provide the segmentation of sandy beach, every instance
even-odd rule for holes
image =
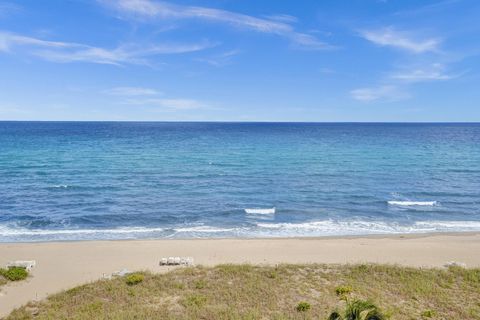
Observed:
[[[32,271],[32,276],[27,281],[10,284],[1,288],[0,295],[0,317],[8,314],[13,308],[18,307],[31,300],[42,299],[48,295],[80,284],[99,279],[114,272],[125,268],[129,270],[149,270],[153,272],[166,272],[172,267],[159,267],[159,258],[171,256],[192,256],[196,264],[209,266],[224,263],[274,264],[281,263],[381,263],[420,267],[441,267],[450,260],[464,263],[469,267],[480,267],[480,259],[480,233],[461,233],[456,234],[403,235],[338,238],[253,239],[235,239],[116,241],[66,242],[0,244],[0,266],[11,260],[36,260],[37,265]]]

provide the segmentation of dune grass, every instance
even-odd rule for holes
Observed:
[[[129,281],[128,276],[109,280],[103,280],[88,284],[54,295],[43,301],[33,303],[12,312],[7,319],[238,319],[327,319],[332,310],[345,310],[346,301],[358,299],[374,302],[384,315],[391,319],[480,319],[480,269],[451,268],[447,270],[435,269],[420,269],[379,265],[282,265],[275,267],[243,265],[221,265],[213,268],[198,267],[192,268],[181,268],[165,274],[140,273],[144,276],[141,281]]]

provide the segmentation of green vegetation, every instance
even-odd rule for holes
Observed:
[[[314,319],[325,320],[332,314],[332,310],[338,310],[335,320],[346,319],[378,319],[404,320],[421,319],[459,319],[480,320],[480,269],[465,269],[456,267],[448,269],[423,269],[364,264],[360,265],[280,265],[275,267],[244,265],[223,265],[212,268],[199,267],[191,268],[179,268],[164,274],[139,273],[145,279],[135,285],[126,284],[128,276],[94,282],[54,295],[43,301],[34,302],[11,313],[7,319],[228,319]],[[336,290],[342,287],[351,289]],[[309,302],[304,305],[298,302]]]
[[[7,269],[4,269],[0,268],[0,284],[2,276],[4,279],[4,283],[6,283],[6,280],[11,281],[17,281],[26,279],[28,276],[28,272],[25,268],[19,267],[11,267]]]
[[[311,309],[311,305],[307,302],[301,302],[296,306],[296,310],[299,312],[305,312]]]
[[[335,288],[335,293],[336,291],[337,296],[345,296],[351,293],[354,290],[349,286],[339,286]]]
[[[144,279],[144,275],[139,273],[132,273],[134,274],[129,274],[125,277],[125,281],[127,285],[135,285],[142,282]]]
[[[385,320],[386,318],[374,304],[369,301],[357,300],[347,301],[347,303],[343,315],[338,311],[332,312],[328,319],[329,320]]]

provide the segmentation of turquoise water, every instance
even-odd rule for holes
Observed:
[[[228,123],[0,122],[0,242],[101,239],[223,237],[264,237],[315,236],[480,230],[480,124],[386,124]],[[244,208],[276,208],[276,214],[246,214]]]

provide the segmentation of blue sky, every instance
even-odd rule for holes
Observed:
[[[72,120],[261,121],[480,121],[480,2],[476,0],[351,0],[256,1],[244,0],[177,0],[167,1],[145,0],[34,0],[0,1],[0,120]]]

